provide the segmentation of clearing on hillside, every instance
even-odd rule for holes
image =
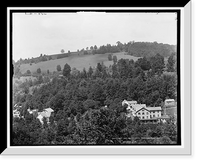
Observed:
[[[30,73],[36,72],[38,68],[40,68],[42,72],[46,73],[48,69],[50,72],[57,71],[56,67],[59,65],[61,66],[61,69],[63,69],[65,64],[67,63],[72,67],[70,68],[75,68],[78,70],[82,71],[84,67],[87,71],[91,65],[91,67],[96,67],[97,63],[99,63],[103,62],[104,64],[104,65],[108,66],[113,64],[113,61],[108,61],[108,55],[109,53],[106,54],[84,55],[77,56],[77,55],[59,59],[46,61],[37,63],[35,64],[33,63],[32,65],[28,64],[23,64],[20,66],[20,70],[22,74],[29,70],[32,72]],[[113,53],[113,55],[116,55],[118,60],[122,58],[125,59],[132,59],[135,61],[139,59],[141,57],[136,57],[128,55],[125,55],[125,52],[119,52],[117,53]]]

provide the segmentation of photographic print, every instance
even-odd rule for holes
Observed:
[[[181,116],[182,112],[181,97],[181,48],[180,43],[181,37],[181,10],[155,9],[151,10],[133,9],[73,9],[57,9],[33,10],[29,9],[11,10],[10,15],[10,37],[11,41],[10,54],[11,73],[10,77],[10,107],[9,116],[10,120],[9,129],[9,143],[12,148],[51,147],[50,149],[64,147],[107,147],[110,151],[114,146],[121,147],[144,147],[148,146],[159,147],[165,146],[169,147],[173,146],[177,147],[182,146],[182,131]]]

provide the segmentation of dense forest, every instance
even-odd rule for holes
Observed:
[[[166,98],[170,98],[177,99],[176,91],[177,85],[176,62],[175,54],[173,52],[168,59],[167,65],[165,64],[163,55],[157,54],[148,58],[144,57],[136,61],[126,59],[114,60],[112,66],[107,67],[102,63],[98,63],[95,69],[89,68],[89,70],[78,71],[71,68],[67,63],[62,71],[63,76],[56,76],[51,80],[44,80],[44,77],[39,76],[37,83],[34,84],[30,81],[23,82],[18,86],[13,86],[13,104],[19,104],[23,107],[20,110],[22,118],[13,118],[12,145],[70,145],[89,144],[93,145],[100,144],[162,144],[177,144],[177,127],[175,123],[175,118],[170,118],[167,123],[153,124],[142,124],[137,116],[133,119],[126,117],[127,109],[121,103],[124,99],[129,100],[137,100],[138,103],[144,103],[148,106],[162,106],[163,102]],[[45,119],[43,126],[37,118],[27,112],[27,108],[42,110],[49,107],[55,111],[51,116],[49,125]],[[35,87],[30,93],[30,88],[35,86],[34,85],[41,87]]]

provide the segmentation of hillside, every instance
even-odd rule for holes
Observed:
[[[104,65],[108,66],[113,64],[113,61],[108,61],[108,55],[107,53],[105,54],[99,54],[91,55],[93,54],[87,55],[80,55],[80,56],[75,54],[68,57],[63,58],[59,59],[45,61],[37,63],[27,64],[21,64],[20,69],[20,70],[22,74],[29,70],[33,73],[34,72],[39,68],[41,69],[41,71],[46,73],[48,69],[50,72],[57,71],[56,69],[57,65],[60,65],[63,70],[64,65],[67,63],[72,67],[70,68],[75,68],[78,70],[82,71],[84,67],[87,70],[90,66],[92,67],[96,67],[97,63],[99,63],[103,62],[104,64]],[[116,55],[118,60],[122,58],[125,59],[132,59],[135,61],[140,57],[129,56],[131,55],[125,55],[125,52],[119,52],[117,53],[113,53],[113,55]]]
[[[22,74],[29,70],[33,73],[34,72],[39,68],[44,72],[46,73],[47,70],[51,71],[49,72],[57,71],[56,69],[57,65],[60,65],[62,69],[67,62],[71,67],[71,68],[75,68],[78,70],[83,70],[84,67],[87,70],[91,65],[91,67],[95,67],[98,63],[105,62],[103,63],[107,66],[108,66],[114,63],[112,61],[108,61],[108,54],[111,53],[114,55],[116,55],[118,60],[122,58],[127,59],[133,59],[135,62],[138,58],[143,57],[147,57],[147,58],[157,55],[155,54],[159,54],[165,58],[165,62],[166,62],[168,57],[173,53],[176,53],[176,46],[172,45],[154,42],[136,42],[132,41],[127,43],[122,44],[121,42],[117,42],[117,45],[113,45],[107,44],[108,45],[103,45],[97,48],[96,46],[91,46],[90,49],[86,48],[87,50],[81,49],[83,50],[72,52],[68,51],[68,52],[49,55],[45,55],[40,54],[40,56],[35,58],[27,59],[21,59],[15,63],[15,68],[16,66],[20,66],[20,70]]]
[[[157,54],[158,52],[161,56],[165,57],[169,57],[171,54],[176,52],[176,46],[174,45],[165,44],[161,43],[153,42],[154,43],[148,42],[129,42],[126,46],[126,50],[130,56],[131,55],[132,55],[136,57],[151,57]]]

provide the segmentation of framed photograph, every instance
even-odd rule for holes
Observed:
[[[97,154],[116,155],[191,155],[191,30],[191,1],[173,5],[169,3],[165,5],[144,6],[140,4],[132,7],[7,7],[7,89],[6,134],[5,141],[1,141],[5,146],[2,150],[2,154],[40,154],[93,155]]]

